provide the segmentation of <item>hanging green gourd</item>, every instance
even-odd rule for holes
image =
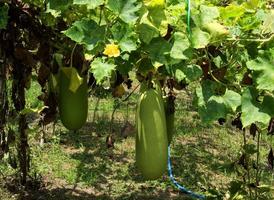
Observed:
[[[58,93],[59,101],[59,111],[61,120],[63,124],[67,129],[72,130],[77,130],[81,128],[85,123],[87,119],[88,111],[88,94],[87,77],[85,76],[81,77],[78,72],[76,68],[72,67],[72,60],[70,67],[61,67],[59,73],[59,95]]]
[[[168,149],[168,145],[166,127],[166,122],[164,106],[163,99],[155,89],[151,88],[143,92],[138,102],[136,116],[137,129],[136,142],[136,163],[137,167],[141,173],[144,178],[150,180],[159,178],[166,171],[167,163]]]

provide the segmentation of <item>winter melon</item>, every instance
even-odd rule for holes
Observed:
[[[60,117],[63,124],[67,129],[72,130],[77,130],[81,128],[85,123],[87,118],[88,110],[88,94],[87,79],[88,78],[84,77],[82,82],[75,92],[74,92],[70,89],[71,79],[71,73],[73,73],[72,66],[71,68],[67,68],[64,70],[61,69],[59,73],[59,108]]]
[[[136,148],[136,164],[143,177],[148,180],[152,180],[161,177],[167,168],[168,145],[166,123],[164,104],[162,98],[156,90],[152,89],[149,89],[142,93],[140,98],[138,102],[137,109],[136,117],[137,123]]]

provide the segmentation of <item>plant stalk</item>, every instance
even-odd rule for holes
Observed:
[[[247,166],[247,182],[249,194],[250,199],[252,199],[252,191],[249,185],[250,185],[251,182],[250,173],[249,161],[248,163],[249,160],[250,159],[246,159],[245,162],[247,162],[246,164]],[[245,130],[244,128],[243,133],[244,146],[246,146],[247,142],[246,133],[246,128]]]
[[[257,146],[256,161],[256,186],[259,186],[260,176],[259,178],[259,174],[260,168],[259,170],[260,155],[260,141],[261,133],[258,129],[257,138]],[[256,191],[255,189],[256,193],[254,194],[256,195],[256,199],[258,199],[258,192],[256,187]]]

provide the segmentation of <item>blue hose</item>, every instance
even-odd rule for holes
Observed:
[[[172,168],[170,153],[170,145],[168,148],[168,171],[170,179],[175,186],[181,191],[186,194],[194,198],[199,199],[205,199],[205,196],[203,195],[197,194],[193,192],[192,191],[187,189],[179,184],[175,179],[173,175]]]

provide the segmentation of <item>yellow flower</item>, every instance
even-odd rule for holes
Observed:
[[[120,51],[118,45],[116,45],[112,43],[113,44],[107,44],[105,48],[103,53],[109,57],[116,57],[120,56]]]

